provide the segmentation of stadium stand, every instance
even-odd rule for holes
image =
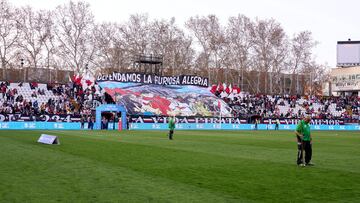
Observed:
[[[90,115],[91,113],[91,107],[95,103],[105,103],[103,93],[98,86],[92,86],[83,90],[82,86],[74,83],[70,83],[66,85],[60,84],[49,84],[27,83],[17,83],[1,82],[0,87],[0,113],[8,114],[19,113],[26,115],[57,114]]]
[[[358,122],[360,117],[360,99],[356,96],[347,96],[333,97],[277,95],[253,95],[242,92],[237,88],[230,85],[226,88],[209,88],[209,91],[213,93],[216,97],[220,98],[231,108],[231,112],[234,117],[240,117],[246,115],[258,115],[263,118],[298,118],[306,115],[310,115],[314,118],[321,119],[344,119],[345,122]],[[20,113],[24,115],[64,114],[79,115],[91,115],[95,107],[101,104],[107,103],[105,96],[105,90],[103,90],[97,85],[85,88],[75,82],[71,82],[68,84],[49,84],[27,83],[18,83],[0,82],[0,114],[11,114]],[[132,102],[125,99],[121,102]],[[186,100],[181,101],[186,103]]]
[[[255,114],[259,115],[263,118],[298,118],[307,115],[311,115],[312,118],[325,119],[341,118],[350,122],[357,122],[359,118],[360,106],[360,98],[356,96],[323,97],[314,96],[269,95],[253,95],[242,92],[232,91],[227,90],[218,86],[217,89],[211,88],[213,93],[228,103],[233,110],[234,116],[238,116],[242,114]]]

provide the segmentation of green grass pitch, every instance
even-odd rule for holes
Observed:
[[[295,165],[295,160],[297,151],[294,133],[289,131],[176,131],[173,141],[168,140],[164,131],[0,131],[0,202],[167,202],[360,202],[360,132],[313,131],[313,161],[317,166],[301,168]],[[40,144],[36,142],[42,132],[59,136],[61,144],[55,146]]]

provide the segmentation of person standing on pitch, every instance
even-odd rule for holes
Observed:
[[[94,130],[93,129],[93,121],[94,123],[92,116],[89,116],[88,119],[88,129]]]
[[[310,124],[311,119],[310,117],[306,117],[298,123],[295,133],[296,133],[298,145],[297,164],[300,166],[311,166],[314,165],[310,162],[312,157],[312,139],[310,131]],[[305,155],[304,153],[305,150]]]
[[[279,130],[280,121],[278,117],[276,120],[275,126],[275,130]]]
[[[254,130],[258,130],[258,123],[259,123],[258,119],[255,119],[255,125]]]
[[[168,126],[169,128],[169,139],[172,140],[173,140],[173,136],[175,127],[175,116],[174,116],[170,118]]]
[[[82,116],[80,122],[81,120],[81,129],[84,129],[85,118],[86,117]]]
[[[126,129],[129,130],[130,116],[126,116]]]

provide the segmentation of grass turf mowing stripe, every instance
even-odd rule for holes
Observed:
[[[357,188],[359,184],[353,183],[352,178],[359,178],[358,174],[354,174],[343,171],[330,170],[315,168],[298,169],[291,164],[269,163],[266,156],[261,160],[256,160],[241,158],[214,155],[213,152],[220,149],[214,147],[214,139],[209,139],[207,153],[205,148],[200,152],[190,151],[188,147],[192,138],[197,145],[199,136],[185,135],[179,138],[169,146],[180,147],[180,149],[164,148],[163,144],[170,143],[165,139],[161,139],[157,132],[141,132],[133,133],[137,136],[121,136],[120,142],[116,136],[95,137],[78,135],[84,132],[78,131],[76,132],[66,132],[70,135],[60,135],[60,139],[65,141],[61,148],[48,148],[52,150],[59,150],[64,153],[85,159],[89,159],[97,163],[116,167],[125,168],[155,178],[164,178],[171,181],[192,186],[198,188],[209,190],[218,195],[236,198],[244,198],[241,200],[279,201],[296,200],[300,201],[305,199],[297,198],[308,187],[315,187],[307,200],[327,201],[334,200],[346,195],[349,199],[360,196],[351,188]],[[262,145],[262,142],[252,142],[248,140],[248,136],[232,136],[233,132],[226,132],[226,138],[239,139],[245,143],[238,147],[244,147],[256,144]],[[29,144],[29,138],[21,136],[5,136],[10,139]],[[91,132],[95,134],[101,133],[113,134],[113,132]],[[269,149],[260,147],[256,150],[265,151]],[[155,138],[155,142],[147,138],[150,136]],[[261,140],[261,135],[252,138]],[[275,139],[290,139],[284,136]],[[232,152],[224,147],[223,152]],[[186,142],[181,142],[181,138],[186,138]],[[211,138],[219,136],[214,133]],[[113,155],[115,154],[123,155],[119,157]],[[202,143],[203,141],[205,137],[201,137]],[[307,182],[307,178],[313,179]],[[143,137],[148,139],[140,139]]]
[[[2,149],[10,153],[12,156],[4,156],[0,163],[7,163],[7,167],[2,167],[0,171],[11,173],[1,180],[0,201],[7,202],[56,202],[61,201],[70,202],[104,201],[145,202],[152,201],[161,202],[174,201],[179,200],[189,202],[196,202],[203,201],[210,202],[237,201],[243,201],[248,202],[248,200],[239,198],[234,199],[230,196],[221,196],[205,189],[169,180],[161,177],[147,176],[143,173],[134,171],[125,167],[116,166],[84,157],[75,155],[60,151],[56,151],[53,147],[61,147],[59,146],[48,146],[20,144],[14,140],[10,140]],[[0,139],[2,142],[6,139]]]
[[[155,135],[143,137],[137,136],[134,141],[134,137],[113,136],[118,133],[109,131],[110,136],[106,137],[103,135],[87,137],[91,139],[101,139],[114,140],[129,143],[144,144],[142,145],[157,146],[172,149],[185,150],[195,152],[202,152],[215,155],[220,155],[228,157],[237,157],[247,159],[255,159],[269,162],[289,164],[293,164],[296,153],[296,145],[295,138],[290,134],[286,134],[279,136],[267,136],[265,141],[262,140],[263,136],[250,137],[246,136],[236,135],[232,137],[226,136],[222,141],[218,140],[211,140],[206,142],[203,140],[207,137],[202,136],[199,142],[199,137],[193,138],[181,135],[179,131],[180,139],[176,139],[176,144],[172,144],[163,136],[161,136],[164,132],[153,132],[161,135]],[[359,167],[351,163],[360,161],[360,155],[359,150],[356,150],[356,143],[345,142],[340,146],[344,145],[348,146],[341,150],[341,154],[335,150],[341,142],[324,142],[328,144],[323,145],[324,136],[320,135],[316,139],[314,150],[314,159],[317,160],[318,167],[335,170],[345,170],[350,172],[359,173]],[[343,162],[346,162],[347,167],[345,168],[336,162],[340,155]],[[78,132],[72,132],[72,135],[81,136],[85,135],[86,132],[76,131]],[[94,132],[93,133],[98,134],[103,132]],[[60,133],[70,133],[65,131]],[[208,150],[210,148],[213,150]],[[198,131],[193,132],[197,133]]]

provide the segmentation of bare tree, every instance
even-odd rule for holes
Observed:
[[[125,65],[125,60],[124,56],[125,52],[124,43],[119,31],[119,25],[112,23],[102,23],[96,25],[94,31],[95,41],[95,45],[97,49],[95,56],[95,60],[96,66],[100,69],[108,69],[122,71]]]
[[[150,30],[150,23],[148,17],[148,15],[141,15],[137,14],[135,15],[131,15],[128,21],[122,26],[120,28],[121,37],[124,41],[124,47],[126,47],[126,51],[125,56],[126,58],[130,59],[140,54],[152,54],[149,48],[150,44],[150,38],[149,40]]]
[[[21,31],[19,30],[20,24],[17,19],[18,19],[18,10],[14,8],[5,0],[0,0],[0,56],[2,72],[3,78],[5,78],[5,70],[9,65],[11,61],[15,56],[15,52],[17,51],[17,42]]]
[[[263,92],[273,94],[273,78],[272,73],[277,71],[280,72],[282,66],[280,66],[282,62],[284,62],[286,51],[286,35],[282,27],[273,19],[269,20],[256,20],[254,28],[252,32],[254,42],[255,58],[255,67],[257,67],[257,72],[258,74],[256,84],[256,92],[258,93],[264,90]],[[260,82],[264,80],[264,83]]]
[[[87,65],[91,65],[95,52],[95,47],[93,46],[94,40],[95,42],[92,32],[94,25],[94,18],[92,13],[90,9],[90,4],[83,2],[75,2],[71,1],[66,5],[58,6],[56,10],[56,20],[57,26],[56,35],[58,43],[57,45],[58,55],[70,69],[74,70],[78,73],[84,72]]]
[[[50,36],[49,32],[48,27],[49,16],[47,11],[39,10],[41,11],[35,11],[29,6],[21,9],[20,17],[19,20],[21,24],[21,36],[18,44],[21,49],[22,56],[25,58],[28,63],[26,67],[26,75],[25,80],[27,80],[29,76],[29,68],[35,68],[35,69],[44,64],[47,57],[46,52],[46,42]]]
[[[288,57],[288,61],[289,59],[288,66],[291,67],[287,70],[292,74],[292,77],[290,85],[290,93],[293,94],[299,94],[300,89],[299,78],[299,73],[307,67],[309,66],[312,60],[312,49],[316,46],[317,42],[315,42],[312,38],[312,34],[308,31],[304,31],[297,34],[292,38],[291,43],[290,51]]]
[[[181,32],[181,37],[178,38],[173,46],[174,56],[173,62],[175,70],[176,68],[176,73],[183,74],[194,74],[197,72],[196,71],[193,66],[194,54],[195,56],[195,50],[192,48],[193,40],[191,37],[183,35],[185,34]]]
[[[44,59],[45,57],[44,66],[48,69],[50,69],[51,66],[55,66],[54,60],[55,50],[55,33],[55,28],[53,16],[51,12],[52,11],[43,11],[44,18],[42,18],[42,22],[46,33],[46,38],[45,38],[43,43],[44,43],[45,50],[44,53],[45,54]]]
[[[149,20],[149,16],[145,14],[139,14],[131,15],[127,21],[121,24],[109,22],[96,24],[88,3],[71,1],[67,4],[58,6],[54,11],[37,11],[28,6],[20,9],[12,7],[7,0],[0,0],[0,58],[3,78],[5,77],[6,69],[20,63],[20,59],[25,58],[28,63],[26,67],[37,68],[43,66],[47,68],[49,72],[52,67],[70,70],[75,70],[78,74],[88,70],[94,73],[108,71],[126,71],[132,69],[133,57],[142,54],[151,54],[164,56],[163,67],[164,73],[169,75],[188,74],[197,74],[209,77],[211,83],[222,82],[228,82],[235,83],[253,93],[286,94],[284,93],[299,94],[302,87],[300,79],[309,78],[306,83],[321,82],[327,74],[326,67],[313,61],[312,50],[317,44],[312,38],[311,32],[305,31],[299,33],[289,39],[281,25],[273,19],[257,19],[253,21],[244,15],[230,17],[226,26],[222,26],[218,18],[214,15],[190,17],[187,21],[184,30],[177,26],[174,18]],[[285,74],[291,74],[292,79],[284,78]],[[133,71],[143,71],[136,67]],[[185,34],[188,30],[190,35]]]
[[[235,17],[230,17],[228,23],[226,30],[227,47],[226,48],[228,51],[228,61],[231,65],[230,64],[230,68],[237,71],[237,75],[233,76],[232,80],[234,84],[239,85],[243,90],[244,86],[244,80],[247,80],[247,83],[249,83],[249,78],[244,76],[250,69],[252,60],[252,56],[253,42],[251,32],[253,24],[249,18],[243,15],[239,15]]]
[[[195,16],[197,17],[192,17],[187,21],[185,25],[193,34],[197,40],[202,50],[198,57],[202,57],[196,61],[201,62],[200,66],[204,66],[207,70],[208,76],[211,82],[215,82],[217,78],[216,79],[212,78],[212,73],[214,69],[217,70],[223,68],[223,62],[222,58],[225,46],[226,40],[224,32],[224,28],[220,24],[219,19],[214,15],[208,15],[210,16],[203,17]]]
[[[321,95],[322,93],[322,85],[326,82],[330,81],[330,75],[329,70],[331,69],[325,65],[319,64],[312,60],[301,70],[300,75],[302,75],[306,80],[302,83],[300,84],[301,88],[305,91],[299,93],[301,93],[309,95]]]
[[[163,56],[164,60],[163,64],[165,71],[169,74],[177,74],[181,73],[183,69],[188,69],[191,64],[192,57],[188,55],[194,53],[191,47],[192,41],[191,37],[186,37],[183,31],[175,25],[175,18],[171,18],[170,21],[162,20],[154,20],[151,24],[152,29],[150,32],[150,41],[151,39],[150,49],[152,53]]]
[[[281,79],[282,74],[281,74],[286,68],[286,56],[287,58],[289,44],[288,39],[284,31],[281,27],[277,27],[272,33],[271,40],[272,41],[271,58],[271,67],[269,76],[270,94],[277,94],[284,93],[284,91],[281,85],[282,83]]]

